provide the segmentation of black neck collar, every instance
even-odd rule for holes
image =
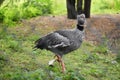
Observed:
[[[77,29],[80,29],[78,30],[83,31],[84,29],[84,25],[78,25],[77,23]]]

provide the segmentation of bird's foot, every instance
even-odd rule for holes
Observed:
[[[63,70],[62,68],[62,73],[66,73],[67,72],[65,68]]]
[[[48,65],[53,67],[54,65],[53,64],[55,61],[55,59],[51,60],[50,60],[48,64],[50,64]]]

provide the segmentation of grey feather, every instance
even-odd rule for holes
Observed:
[[[69,39],[66,39],[68,38],[61,35],[59,33],[53,32],[55,33],[52,33],[46,36],[46,39],[45,37],[46,41],[45,39],[46,42],[46,43],[49,49],[50,48],[54,48],[61,47],[65,47],[70,45]]]

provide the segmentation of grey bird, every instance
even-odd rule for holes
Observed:
[[[58,61],[62,67],[62,72],[65,72],[66,68],[65,70],[65,65],[62,59],[62,56],[75,50],[78,49],[83,41],[84,34],[84,30],[85,22],[86,22],[85,15],[83,14],[79,14],[81,15],[77,15],[77,23],[75,28],[73,29],[60,30],[52,32],[53,33],[49,33],[49,34],[42,37],[36,41],[35,42],[35,48],[41,49],[45,49],[50,51],[54,53],[55,55],[55,59],[54,59],[50,61],[49,60],[49,65],[52,65],[54,61]]]

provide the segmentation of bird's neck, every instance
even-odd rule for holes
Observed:
[[[78,25],[77,23],[77,29],[80,29],[78,30],[83,31],[84,29],[84,24],[82,25]]]

